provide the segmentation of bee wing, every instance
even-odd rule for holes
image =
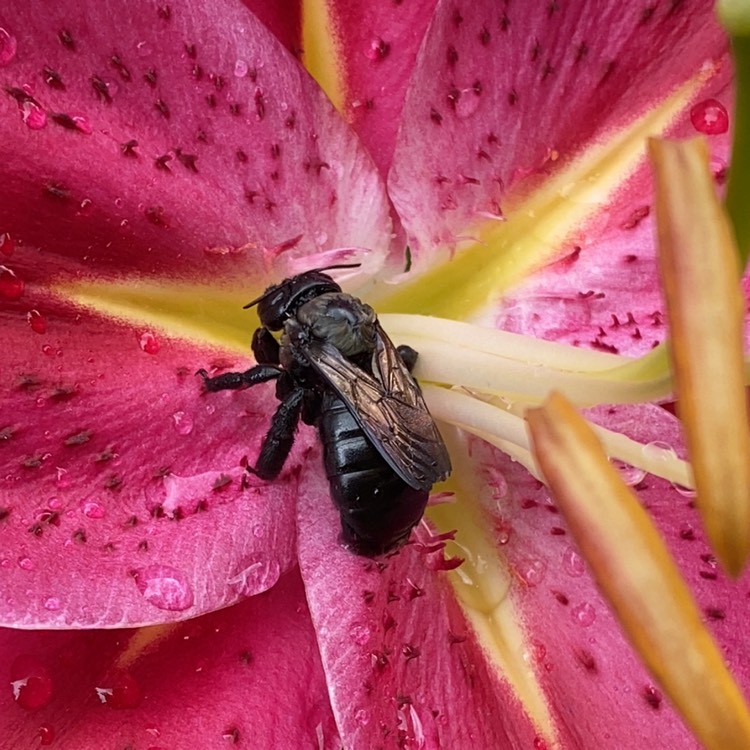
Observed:
[[[332,345],[315,341],[308,342],[304,348],[311,364],[342,399],[374,446],[395,472],[410,486],[416,489],[429,490],[434,483],[447,477],[451,469],[447,450],[424,401],[420,388],[408,371],[391,341],[383,331],[379,328],[376,353],[372,356],[375,378],[348,360]]]

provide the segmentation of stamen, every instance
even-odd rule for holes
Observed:
[[[645,510],[611,465],[595,435],[571,405],[560,394],[553,394],[542,407],[527,413],[536,458],[594,576],[635,649],[700,740],[710,750],[750,747],[750,712],[709,631],[704,627],[701,615],[679,571]]]
[[[750,432],[744,382],[743,337],[745,302],[740,287],[738,258],[730,225],[715,192],[705,141],[696,139],[687,142],[651,141],[650,148],[656,174],[657,220],[661,271],[670,322],[670,349],[679,413],[685,428],[686,440],[696,477],[697,503],[711,544],[724,567],[735,577],[741,572],[750,552]]]

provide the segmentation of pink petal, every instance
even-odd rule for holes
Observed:
[[[725,49],[725,41],[713,18],[712,3],[702,0],[667,7],[612,3],[592,8],[584,5],[524,3],[501,7],[484,0],[461,7],[461,23],[453,21],[454,3],[440,5],[418,61],[405,106],[389,182],[391,196],[418,251],[436,245],[454,246],[476,220],[491,215],[501,216],[505,191],[525,177],[535,184],[552,169],[567,162],[591,142],[640,115],[707,62],[718,61]]]
[[[317,464],[320,460],[317,450],[300,478],[306,490],[299,503],[299,558],[307,595],[327,677],[332,703],[345,746],[355,748],[386,748],[419,747],[429,749],[509,746],[533,747],[535,732],[508,686],[499,681],[470,628],[443,575],[428,564],[428,555],[412,543],[394,556],[375,561],[359,558],[337,545],[339,522],[330,502],[327,484]]]
[[[87,750],[106,746],[182,750],[250,745],[265,748],[317,748],[333,750],[341,747],[328,701],[322,668],[297,572],[285,577],[272,591],[235,606],[180,625],[151,630],[59,632],[0,630],[0,672],[4,683],[0,696],[0,733],[5,747],[30,748],[48,745],[59,750]]]
[[[604,738],[611,747],[626,750],[648,747],[693,748],[696,744],[624,640],[616,622],[588,574],[582,560],[545,488],[503,455],[477,440],[471,443],[472,455],[480,468],[477,481],[486,507],[492,515],[496,538],[518,579],[513,593],[522,611],[531,640],[538,675],[551,701],[556,707],[563,734],[570,742],[563,747],[594,748]],[[747,645],[741,636],[748,614],[747,575],[737,585],[722,575],[704,537],[698,516],[690,498],[664,481],[628,470],[625,475],[634,484],[667,541],[741,684],[748,690]],[[663,441],[682,451],[679,426],[675,418],[656,406],[601,408],[595,420],[644,442]]]
[[[614,198],[567,250],[566,257],[532,276],[506,294],[500,302],[493,321],[498,327],[539,337],[636,356],[645,353],[665,338],[667,325],[659,282],[656,254],[651,164],[644,163],[622,186]],[[670,130],[669,137],[685,138],[696,134],[695,117],[708,102],[719,102],[725,112],[731,111],[731,69],[727,60],[720,72],[703,90],[692,107],[683,113]],[[710,135],[713,168],[718,189],[722,187],[726,178],[729,149],[729,131]]]
[[[405,3],[386,0],[364,3],[347,0],[330,0],[327,4],[331,17],[334,37],[345,69],[341,72],[344,90],[343,112],[366,146],[382,173],[386,174],[390,166],[406,90],[424,33],[435,9],[436,0],[421,0]]]
[[[46,321],[46,334],[35,333],[23,317],[23,308],[0,310],[4,358],[0,382],[0,527],[4,541],[0,556],[0,623],[25,627],[83,627],[132,625],[189,618],[270,588],[295,561],[295,456],[277,482],[265,483],[250,477],[240,464],[246,455],[253,462],[270,420],[269,404],[274,401],[272,384],[247,391],[204,395],[195,372],[200,366],[248,367],[249,361],[227,361],[225,356],[164,337],[147,329],[114,323],[82,311],[75,315],[42,296],[34,302]]]
[[[280,247],[293,258],[340,246],[368,247],[382,254],[388,246],[390,229],[385,196],[373,163],[314,83],[254,16],[235,1],[148,3],[124,15],[120,3],[86,2],[52,6],[43,2],[19,3],[2,11],[0,24],[16,41],[17,53],[0,71],[0,155],[4,168],[5,199],[0,207],[0,231],[40,247],[45,254],[26,260],[25,280],[45,279],[63,272],[95,277],[128,270],[215,283],[222,278],[250,279],[263,267],[263,250]]]
[[[243,0],[244,4],[263,22],[279,41],[291,52],[296,55],[301,47],[301,0],[285,0],[285,2],[278,2],[278,0]]]

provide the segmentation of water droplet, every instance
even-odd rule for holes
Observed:
[[[54,356],[55,352],[54,353],[54,348],[49,344],[44,344],[41,348],[42,353],[48,356]],[[46,433],[45,434],[45,436],[49,436]]]
[[[44,109],[36,101],[29,99],[19,104],[23,121],[30,130],[39,130],[44,128],[47,123],[47,115]]]
[[[235,77],[242,78],[246,76],[248,72],[249,68],[248,63],[242,59],[238,59],[235,63],[234,72]]]
[[[457,116],[462,119],[467,119],[477,111],[480,102],[480,98],[472,88],[462,90],[460,97],[455,104],[455,111]]]
[[[40,724],[38,731],[38,735],[41,746],[47,746],[51,745],[55,738],[55,732],[52,726],[48,724]]]
[[[588,627],[593,624],[596,618],[596,612],[593,606],[586,602],[584,602],[571,608],[571,616],[575,622],[583,627]]]
[[[28,654],[23,654],[16,657],[12,663],[10,669],[11,685],[14,698],[19,706],[28,710],[38,709],[48,704],[52,698],[53,690],[53,682],[47,669],[37,658]]]
[[[49,597],[45,599],[43,604],[45,609],[49,611],[59,611],[61,607],[61,602],[59,598],[55,597]]]
[[[611,463],[617,470],[621,478],[626,485],[632,487],[640,483],[646,475],[646,471],[638,467],[633,466],[617,459],[611,459]]]
[[[141,350],[148,354],[154,355],[157,354],[160,349],[160,343],[154,334],[149,331],[138,334],[138,339]]]
[[[517,564],[516,569],[522,579],[526,582],[528,586],[533,587],[539,585],[542,581],[546,572],[546,565],[541,559],[529,559],[521,561]]]
[[[23,295],[25,286],[24,281],[10,269],[4,266],[0,265],[0,297],[9,300],[17,300]]]
[[[277,583],[281,573],[280,566],[276,559],[265,559],[253,561],[243,561],[242,566],[238,573],[229,579],[228,583],[238,587],[243,595],[252,596],[267,591]]]
[[[172,611],[183,611],[194,605],[194,595],[186,574],[182,571],[171,566],[154,564],[134,570],[134,580],[139,591],[148,602],[161,609]]]
[[[191,433],[194,426],[194,422],[191,415],[183,411],[179,411],[172,414],[172,419],[175,431],[181,435],[187,435]]]
[[[31,310],[27,315],[27,319],[31,328],[35,333],[42,334],[46,333],[47,327],[47,319],[37,310]]]
[[[17,39],[4,28],[0,27],[0,67],[8,65],[15,57],[17,50]]]
[[[365,51],[365,55],[370,61],[377,62],[387,57],[390,51],[390,44],[379,37],[371,39],[371,40]]]
[[[57,497],[53,497],[48,500],[47,504],[49,508],[53,510],[57,510],[61,509],[63,505],[61,500]]]
[[[35,566],[34,562],[27,556],[23,556],[18,558],[18,563],[19,567],[25,570],[34,570]]]
[[[369,714],[365,709],[361,708],[356,711],[354,716],[355,720],[359,726],[364,727],[368,725],[370,720]]]
[[[265,534],[265,528],[260,524],[255,524],[252,528],[253,537],[254,536],[257,538],[263,538]]]
[[[691,499],[697,497],[697,490],[683,486],[672,482],[672,486],[677,492],[683,496]]]
[[[0,234],[0,252],[7,257],[11,257],[13,254],[15,248],[15,244],[10,234],[6,232]]]
[[[142,694],[140,686],[136,679],[128,672],[120,672],[111,679],[106,682],[110,683],[105,687],[95,687],[95,691],[101,703],[115,709],[131,709],[140,705],[142,698]]]
[[[498,544],[502,546],[508,544],[511,534],[511,529],[507,527],[503,527],[498,530],[496,539]]]
[[[93,131],[93,128],[88,118],[82,115],[75,115],[71,117],[71,118],[74,123],[77,130],[82,133],[87,135],[91,135]]]
[[[709,135],[715,135],[727,132],[729,125],[729,117],[726,109],[722,103],[715,99],[707,99],[695,105],[690,112],[690,119],[693,126],[698,132]]]
[[[572,577],[579,577],[584,575],[586,569],[584,560],[576,550],[569,546],[563,553],[562,558],[562,565],[566,573]]]
[[[371,629],[366,625],[361,623],[357,624],[356,623],[350,627],[350,635],[354,642],[359,646],[365,646],[371,638]]]
[[[102,519],[106,514],[106,507],[94,499],[85,499],[80,502],[80,507],[85,516],[92,519]]]

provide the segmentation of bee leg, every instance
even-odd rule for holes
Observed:
[[[254,333],[252,339],[251,347],[256,360],[260,364],[268,364],[279,365],[280,361],[279,353],[280,351],[280,345],[268,329],[264,327],[259,327]]]
[[[411,373],[418,359],[418,352],[408,345],[401,345],[397,347],[397,351],[409,372]]]
[[[215,377],[209,377],[205,369],[200,369],[196,374],[202,377],[205,390],[209,392],[214,392],[227,389],[236,389],[253,386],[279,377],[284,372],[280,368],[269,364],[256,366],[244,372],[228,372]]]
[[[280,403],[272,419],[270,428],[264,439],[255,468],[247,467],[250,472],[265,480],[273,479],[280,473],[293,445],[302,407],[304,395],[304,389],[296,388],[289,393]]]

